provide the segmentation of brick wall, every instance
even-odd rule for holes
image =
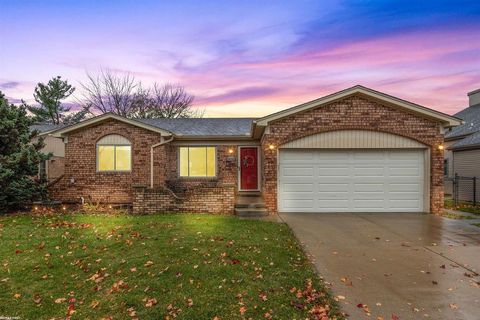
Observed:
[[[269,132],[264,135],[261,142],[263,153],[263,194],[269,213],[277,213],[277,149],[269,151],[268,146],[272,144],[278,147],[287,142],[310,135],[328,131],[348,129],[358,129],[388,132],[416,140],[430,147],[431,153],[431,177],[430,212],[435,213],[441,212],[443,205],[443,152],[438,149],[438,145],[443,144],[443,136],[440,132],[438,123],[379,103],[360,95],[355,95],[306,112],[292,115],[269,124]]]
[[[156,188],[134,187],[133,214],[139,214],[164,213],[176,212],[185,213],[202,213],[225,214],[233,214],[234,210],[235,196],[235,185],[219,185],[210,187],[198,186],[183,192],[173,193],[169,190],[162,188]]]
[[[70,202],[78,202],[81,197],[94,202],[111,203],[131,203],[133,199],[133,193],[132,186],[138,184],[150,185],[150,146],[161,141],[160,134],[114,120],[107,120],[99,124],[73,132],[68,135],[68,141],[65,147],[65,169],[64,178],[54,185],[51,189],[51,196],[55,199]],[[127,138],[132,144],[132,172],[96,172],[96,142],[101,138],[110,134],[116,134]],[[155,149],[154,166],[154,175],[157,180],[164,180],[165,174],[165,155],[164,146]]]
[[[133,209],[134,213],[193,212],[204,213],[229,214],[233,214],[237,187],[237,147],[233,145],[217,145],[217,164],[216,177],[212,178],[180,178],[178,170],[178,146],[172,144],[165,147],[166,155],[168,160],[166,166],[166,175],[163,181],[155,181],[153,189],[147,188],[140,186],[134,188]],[[229,153],[230,148],[234,153]]]
[[[97,125],[77,130],[69,134],[65,152],[65,176],[50,188],[50,195],[53,199],[68,202],[79,202],[82,196],[88,201],[106,203],[125,203],[132,204],[138,208],[143,205],[139,204],[138,192],[134,190],[134,186],[150,187],[150,146],[161,141],[160,134],[114,120],[108,120]],[[237,177],[236,146],[217,145],[217,177],[205,179],[179,178],[177,165],[178,161],[178,147],[172,144],[166,144],[154,149],[154,190],[145,189],[145,200],[148,205],[147,213],[156,210],[164,213],[167,209],[176,212],[182,211],[224,213],[233,213],[233,208]],[[126,137],[132,144],[132,168],[131,172],[104,173],[96,171],[96,142],[103,137],[110,134],[116,134]],[[159,190],[165,190],[165,186],[179,194],[179,199],[175,198],[170,192],[163,194]],[[233,154],[228,153],[229,148],[234,150]]]

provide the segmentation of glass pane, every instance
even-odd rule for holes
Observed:
[[[207,174],[206,161],[206,148],[204,147],[192,147],[190,148],[189,149],[189,170],[190,176],[206,176]]]
[[[114,169],[114,146],[98,146],[98,171],[113,171]]]
[[[180,167],[180,176],[185,177],[186,177],[189,175],[188,168],[188,162],[189,164],[188,157],[188,148],[184,147],[181,147],[179,157],[180,157],[179,161]]]
[[[116,170],[119,171],[127,171],[131,170],[131,146],[116,146]]]
[[[215,175],[216,167],[216,160],[215,147],[207,147],[207,176],[212,177],[216,176]]]

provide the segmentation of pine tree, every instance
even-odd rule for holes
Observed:
[[[29,106],[28,109],[33,115],[36,122],[47,122],[55,124],[60,124],[65,116],[65,113],[69,112],[71,108],[62,105],[61,101],[69,97],[76,90],[73,86],[69,84],[67,80],[62,80],[60,76],[58,76],[51,79],[46,85],[42,83],[38,83],[34,91],[34,97],[39,106]]]
[[[10,104],[0,91],[0,200],[0,213],[22,208],[28,205],[33,201],[42,199],[46,194],[45,183],[40,179],[36,178],[38,171],[38,166],[41,161],[45,161],[51,155],[46,155],[40,152],[44,145],[43,139],[39,137],[37,132],[30,132],[29,128],[32,123],[32,119],[27,116],[27,112],[25,106],[17,106]]]

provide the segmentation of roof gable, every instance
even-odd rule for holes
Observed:
[[[448,127],[460,125],[462,122],[461,120],[438,111],[421,106],[365,87],[359,85],[331,94],[309,102],[304,103],[282,111],[266,116],[255,121],[256,125],[261,126],[267,126],[269,122],[277,120],[298,113],[307,111],[314,108],[320,107],[355,94],[361,94],[371,98],[373,98],[382,102],[405,110],[412,113],[415,113],[439,122]]]
[[[94,117],[72,125],[56,130],[51,133],[54,136],[60,137],[65,135],[70,132],[93,125],[107,120],[112,119],[135,126],[140,127],[144,129],[159,133],[162,135],[169,136],[173,134],[171,132],[136,120],[130,119],[111,113],[107,113],[102,115]]]

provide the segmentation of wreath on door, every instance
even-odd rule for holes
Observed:
[[[245,168],[247,168],[253,165],[255,161],[254,157],[253,157],[249,155],[248,155],[243,158],[242,163]]]

